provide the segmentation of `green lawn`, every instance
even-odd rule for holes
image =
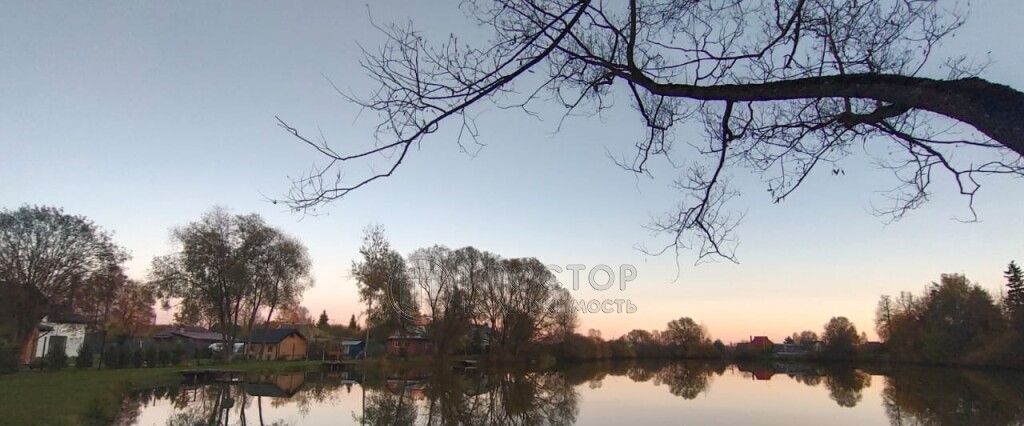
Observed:
[[[56,372],[23,372],[7,375],[0,375],[0,425],[60,425],[107,424],[114,416],[124,393],[129,390],[172,383],[180,379],[178,371],[194,367],[181,366],[175,367],[104,370],[81,370],[67,369]],[[282,361],[278,362],[250,362],[214,365],[204,365],[199,368],[223,368],[247,371],[279,371],[310,368],[320,361]]]

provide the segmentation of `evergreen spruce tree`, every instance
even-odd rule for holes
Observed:
[[[317,324],[317,327],[321,329],[327,329],[329,326],[329,320],[325,310],[324,310],[319,317]]]
[[[356,318],[354,314],[352,314],[348,325],[349,330],[359,330],[359,327],[357,321],[356,323]]]
[[[1014,327],[1020,332],[1024,332],[1024,274],[1019,266],[1012,260],[1004,274],[1007,281],[1007,294],[1004,303],[1013,323]]]

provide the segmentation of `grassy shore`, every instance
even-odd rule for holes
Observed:
[[[53,372],[23,372],[7,375],[0,375],[0,425],[57,425],[108,424],[116,415],[122,398],[127,391],[173,383],[180,379],[179,371],[195,366],[179,366],[175,367],[101,370],[79,370],[69,369]],[[199,368],[223,368],[235,370],[259,372],[300,370],[319,365],[319,361],[282,361],[278,362],[247,362],[203,365]]]

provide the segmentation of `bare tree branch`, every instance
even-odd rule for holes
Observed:
[[[375,147],[343,155],[323,141],[311,140],[278,118],[280,126],[326,161],[295,181],[285,203],[299,212],[314,209],[395,172],[413,145],[446,124],[456,126],[460,148],[463,136],[479,144],[479,130],[467,110],[485,101],[533,115],[532,103],[548,101],[565,109],[562,117],[601,114],[624,93],[647,129],[629,154],[614,161],[625,170],[650,176],[651,159],[659,156],[683,171],[674,184],[682,193],[679,208],[652,223],[651,229],[669,236],[669,242],[655,253],[684,248],[696,249],[698,260],[717,257],[735,260],[734,230],[742,216],[722,211],[735,192],[727,187],[730,170],[743,167],[761,175],[774,202],[783,201],[822,166],[839,176],[845,173],[840,163],[859,145],[867,152],[888,151],[874,160],[893,173],[899,185],[889,193],[893,205],[877,212],[896,220],[927,200],[935,170],[950,176],[974,215],[972,201],[986,175],[1024,175],[1024,92],[979,78],[985,63],[961,57],[946,61],[946,77],[921,75],[937,44],[964,24],[967,11],[954,4],[946,8],[931,0],[630,0],[620,3],[583,0],[466,0],[462,6],[468,17],[493,33],[490,41],[466,44],[454,36],[434,45],[408,26],[380,28],[388,39],[378,51],[364,51],[363,67],[378,87],[364,98],[342,93],[347,99],[380,116]],[[703,124],[708,143],[682,165],[672,158],[675,128],[681,123]],[[384,171],[348,179],[344,172],[357,162],[385,160]]]

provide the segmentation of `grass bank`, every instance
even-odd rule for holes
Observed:
[[[22,372],[0,376],[0,425],[79,425],[108,424],[116,415],[124,394],[130,390],[169,384],[180,380],[179,371],[194,366],[178,366],[174,367],[100,370],[79,370],[69,369],[53,372]],[[319,365],[319,361],[280,361],[276,362],[248,362],[202,365],[201,368],[221,368],[257,372],[265,371],[269,372],[307,369]]]

